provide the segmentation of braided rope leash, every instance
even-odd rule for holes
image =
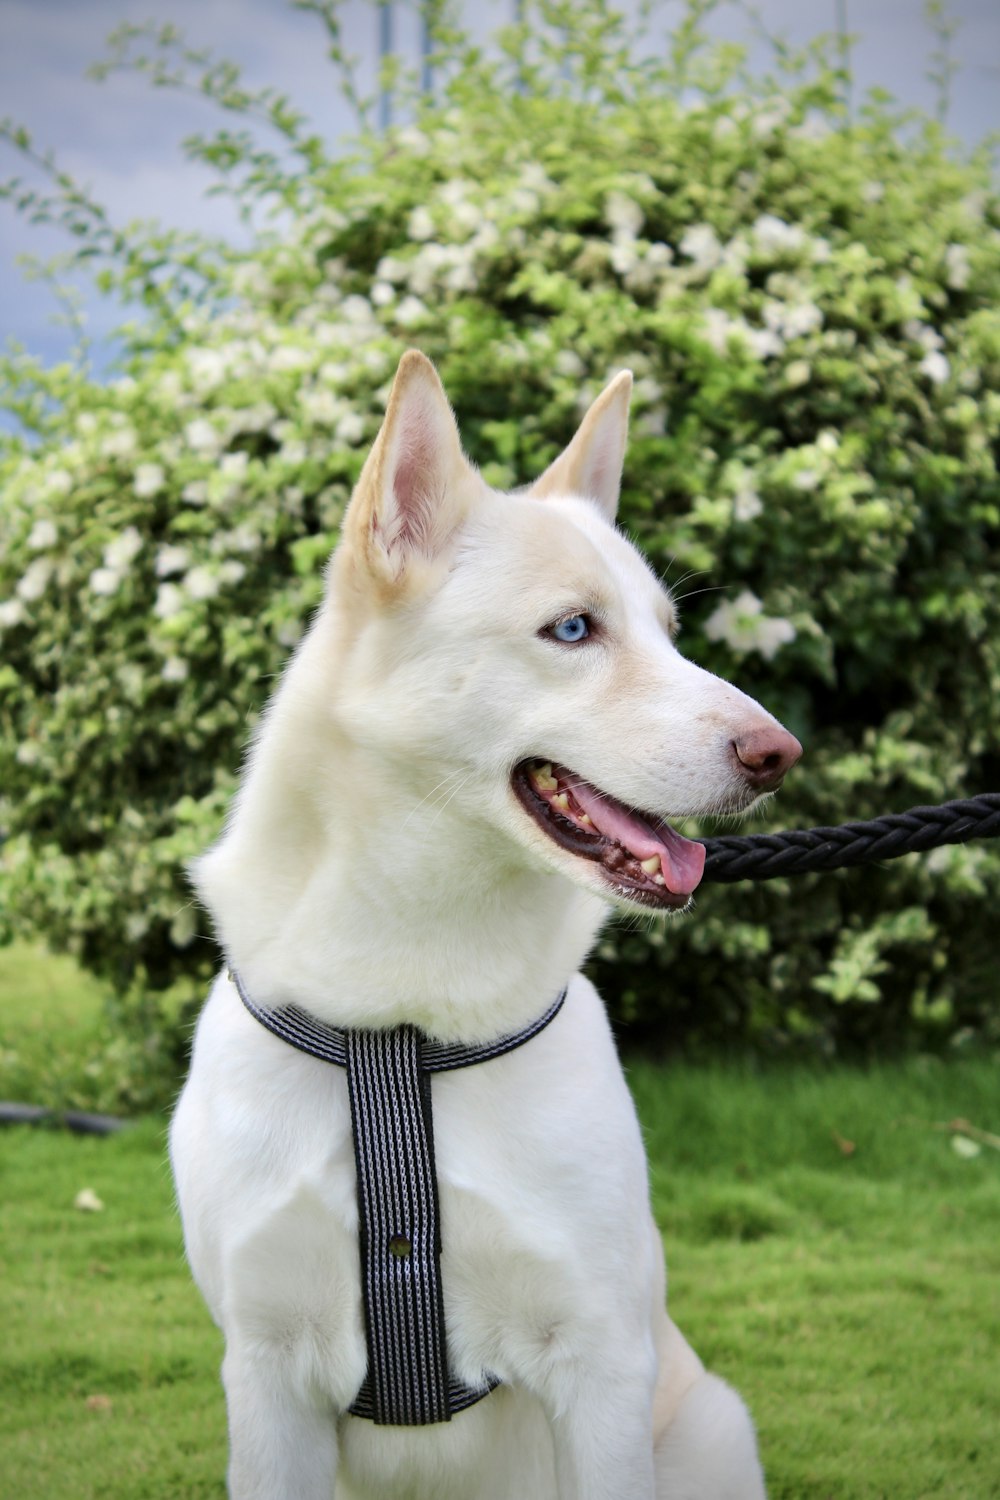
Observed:
[[[1000,837],[1000,793],[990,793],[933,806],[924,806],[866,821],[836,826],[745,836],[720,836],[703,839],[708,852],[702,881],[720,883],[774,879],[782,876],[852,867],[917,851],[984,838]]]

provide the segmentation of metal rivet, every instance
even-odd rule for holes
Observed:
[[[388,1247],[391,1254],[398,1259],[404,1259],[409,1257],[412,1252],[412,1245],[410,1240],[405,1235],[399,1234],[395,1234],[390,1238]]]

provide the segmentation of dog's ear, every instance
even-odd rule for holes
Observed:
[[[417,350],[404,353],[392,385],[384,421],[362,471],[344,522],[344,533],[356,557],[365,563],[383,585],[396,586],[422,562],[438,557],[467,514],[475,483],[475,472],[463,454],[456,422],[435,367]]]
[[[626,370],[619,373],[594,401],[569,445],[531,487],[530,493],[542,499],[562,495],[576,495],[592,500],[610,521],[614,521],[618,505],[628,426],[629,405],[632,387],[632,373]]]

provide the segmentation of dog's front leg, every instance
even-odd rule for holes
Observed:
[[[575,1382],[573,1392],[563,1392],[548,1412],[554,1440],[559,1500],[655,1500],[651,1406],[652,1380],[620,1379],[612,1371],[596,1371]]]
[[[222,1370],[229,1420],[230,1458],[228,1479],[230,1500],[332,1500],[338,1460],[336,1420],[329,1401],[290,1382],[279,1355],[228,1348]]]

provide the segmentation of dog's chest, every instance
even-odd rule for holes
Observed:
[[[442,1250],[441,1271],[452,1373],[474,1386],[486,1371],[510,1380],[523,1365],[581,1338],[604,1283],[620,1283],[622,1246],[641,1232],[645,1207],[644,1166],[633,1120],[618,1100],[588,1098],[565,1077],[547,1077],[537,1058],[511,1058],[432,1080]],[[282,1090],[280,1126],[262,1129],[256,1142],[242,1134],[227,1165],[224,1152],[213,1155],[214,1192],[233,1199],[233,1213],[219,1220],[228,1319],[250,1328],[292,1362],[303,1378],[320,1380],[336,1404],[350,1405],[366,1371],[354,1154],[343,1073],[303,1061],[298,1086]]]

